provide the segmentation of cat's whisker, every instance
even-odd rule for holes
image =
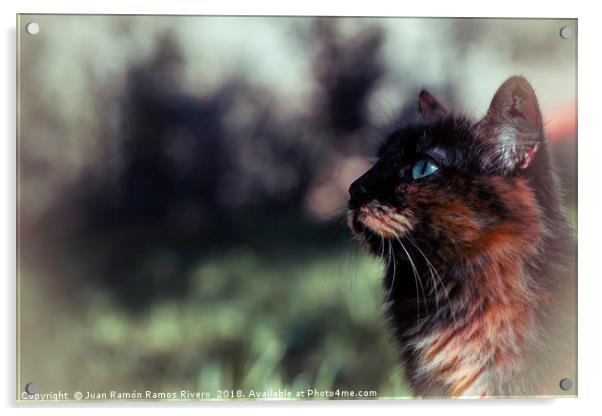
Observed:
[[[434,267],[428,259],[424,253],[417,245],[410,236],[405,236],[408,240],[418,251],[422,256],[426,262],[427,267],[429,271],[430,278],[433,285],[431,292],[431,295],[434,291],[435,300],[438,307],[441,299],[439,295],[439,292],[437,288],[437,281],[435,280],[435,276],[434,272],[438,274]]]
[[[392,293],[395,282],[396,274],[396,263],[395,259],[393,255],[393,251],[391,242],[389,242],[389,259],[393,261],[393,275],[391,285],[388,292],[386,299],[386,302],[388,302]]]
[[[423,295],[423,302],[428,313],[429,310],[428,305],[427,299],[428,300],[424,286],[420,277],[420,275],[413,259],[409,253],[409,252],[403,243],[400,242],[411,263],[415,273]],[[399,237],[396,238],[399,240]]]
[[[415,280],[420,287],[424,298],[424,305],[428,313],[428,305],[426,301],[427,297],[417,269],[415,264],[409,252],[404,245],[398,235],[395,235],[395,237],[400,244],[406,255],[411,265]],[[420,298],[421,297],[417,296],[417,299],[418,313],[420,309]],[[419,319],[419,312],[418,314],[418,321]],[[418,287],[417,290],[418,293]]]
[[[381,240],[381,253],[380,258],[384,260],[384,256],[385,252],[384,253],[385,244],[385,240],[383,236],[382,235],[380,236]]]
[[[455,313],[451,305],[451,299],[449,298],[449,294],[447,289],[443,282],[442,278],[436,269],[423,251],[417,244],[415,240],[409,236],[405,236],[408,240],[416,248],[426,261],[427,265],[431,271],[431,275],[433,275],[437,278],[442,289],[444,295],[450,308],[449,308],[451,315],[453,321],[456,322],[456,318]],[[435,288],[437,283],[434,281]],[[435,296],[438,297],[438,294]]]
[[[434,292],[435,298],[435,304],[438,311],[441,310],[441,300],[442,300],[439,294],[439,291],[437,287],[438,283],[435,277],[436,270],[434,270],[433,266],[429,264],[428,260],[424,254],[415,246],[419,251],[427,263],[426,263],[429,270],[430,280],[432,283],[432,292]]]
[[[413,274],[415,282],[416,293],[417,305],[417,320],[419,326],[420,324],[420,298],[418,286],[418,281],[419,279],[415,268],[412,261],[409,256],[409,254],[408,253],[408,257],[412,266]],[[403,247],[403,245],[401,241],[397,235],[395,235],[395,237]]]

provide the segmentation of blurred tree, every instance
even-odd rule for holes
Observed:
[[[323,226],[317,235],[309,217],[305,216],[303,202],[314,179],[331,162],[337,142],[345,142],[345,135],[363,127],[366,122],[365,108],[367,98],[382,72],[378,52],[382,37],[380,30],[370,28],[346,40],[330,20],[319,19],[312,29],[318,55],[314,59],[318,90],[315,100],[305,116],[290,116],[279,110],[270,91],[247,82],[244,74],[227,79],[211,93],[196,95],[184,86],[182,79],[184,61],[177,41],[169,32],[158,36],[152,56],[128,69],[122,91],[117,91],[118,109],[104,107],[103,94],[99,96],[99,112],[104,140],[116,143],[115,149],[97,156],[100,161],[118,158],[117,162],[101,163],[84,177],[78,189],[80,197],[78,212],[87,245],[81,249],[99,259],[91,275],[107,285],[125,305],[136,308],[145,306],[158,297],[183,295],[187,292],[190,269],[203,255],[224,245],[265,244],[284,247],[300,244],[314,245],[336,240]],[[115,231],[122,237],[115,240]],[[115,95],[111,89],[104,94]],[[118,124],[109,118],[114,115]]]
[[[350,37],[343,36],[338,28],[336,19],[318,19],[315,23],[312,32],[317,52],[314,61],[314,69],[319,87],[319,102],[317,115],[323,114],[327,125],[331,127],[336,133],[349,133],[366,126],[367,122],[367,102],[371,92],[384,73],[382,59],[380,55],[383,38],[382,29],[372,26],[364,29]],[[334,135],[336,140],[341,135]]]

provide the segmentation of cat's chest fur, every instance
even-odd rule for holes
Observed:
[[[391,322],[396,329],[406,367],[406,375],[417,393],[421,395],[436,395],[438,390],[452,396],[471,396],[475,397],[512,394],[507,387],[508,383],[516,382],[527,359],[526,355],[536,347],[537,312],[532,305],[535,296],[543,301],[545,294],[535,294],[525,288],[523,293],[508,293],[503,297],[492,297],[469,288],[456,288],[444,295],[440,294],[439,303],[421,304],[419,313],[414,297],[399,298],[391,301],[389,311]],[[412,275],[404,275],[408,270],[401,266],[396,279],[408,279]]]

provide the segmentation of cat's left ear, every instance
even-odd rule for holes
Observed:
[[[439,102],[434,96],[424,89],[419,93],[418,109],[421,115],[428,118],[433,117],[440,117],[445,116],[448,112]]]
[[[486,115],[476,126],[477,136],[482,140],[489,143],[493,142],[495,153],[487,162],[507,173],[516,169],[526,169],[532,164],[536,157],[540,143],[543,139],[542,118],[535,92],[527,80],[521,77],[516,76],[510,78],[500,86],[493,99]]]

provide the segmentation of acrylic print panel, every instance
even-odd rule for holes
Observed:
[[[204,400],[457,398],[577,396],[576,309],[577,115],[576,110],[577,20],[483,19],[24,15],[18,16],[18,401]]]

